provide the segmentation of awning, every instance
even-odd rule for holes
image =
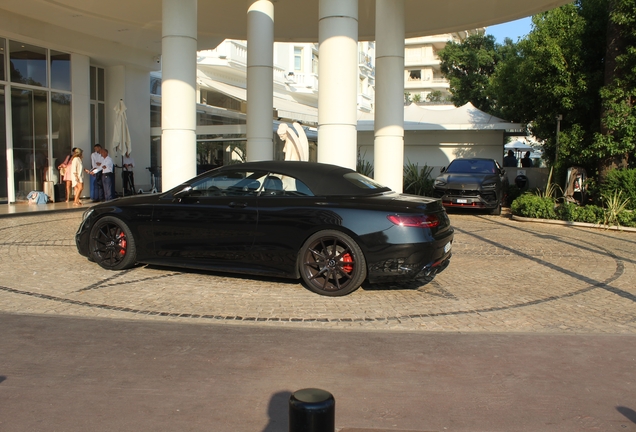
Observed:
[[[318,108],[303,104],[284,95],[280,94],[274,94],[273,97],[274,118],[291,122],[296,121],[308,125],[317,125],[318,121]],[[206,76],[199,71],[197,78],[198,85],[205,89],[211,89],[225,95],[241,101],[247,101],[247,89],[231,85],[214,80]]]
[[[429,107],[412,104],[404,108],[404,129],[409,131],[426,130],[503,130],[520,129],[521,125],[504,120],[490,115],[474,107],[470,102],[460,107],[448,106],[437,106]],[[374,131],[374,113],[358,113],[357,131]]]

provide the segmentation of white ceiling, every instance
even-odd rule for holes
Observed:
[[[4,11],[39,21],[46,25],[53,26],[148,52],[161,53],[161,18],[162,0],[1,0],[0,5],[0,17]],[[556,7],[569,2],[565,0],[404,0],[406,12],[406,37],[424,36],[483,27],[513,20]],[[198,0],[198,30],[199,50],[212,48],[225,38],[246,39],[246,20],[247,2],[243,0]],[[275,9],[275,37],[277,41],[318,42],[318,12],[319,0],[273,0]],[[375,20],[375,0],[359,0],[359,40],[374,40]]]

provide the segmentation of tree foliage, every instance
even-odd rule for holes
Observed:
[[[531,32],[516,43],[508,39],[501,44],[486,36],[470,37],[460,44],[450,44],[441,52],[442,71],[450,81],[454,104],[459,105],[469,101],[479,108],[494,115],[527,125],[529,132],[544,142],[544,156],[562,175],[566,167],[577,165],[585,167],[589,173],[599,172],[604,176],[608,168],[625,166],[636,145],[636,0],[579,0],[573,3],[534,16]],[[557,151],[557,118],[562,115]]]
[[[451,100],[456,106],[461,106],[470,101],[477,108],[487,112],[492,109],[491,102],[488,92],[489,80],[495,71],[496,66],[500,59],[494,36],[478,34],[469,37],[461,43],[451,42],[438,54],[442,61],[441,66],[441,71],[449,81],[452,95]]]

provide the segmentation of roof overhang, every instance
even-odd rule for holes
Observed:
[[[161,53],[162,25],[162,0],[120,0],[98,1],[74,0],[3,0],[0,4],[0,19],[3,14],[35,20],[40,23],[39,28],[31,29],[16,28],[17,33],[28,33],[47,34],[52,43],[66,44],[71,48],[82,40],[63,34],[57,35],[58,31],[47,31],[47,29],[58,29],[103,40],[121,46],[156,54]],[[567,0],[450,0],[433,2],[426,0],[405,0],[405,37],[425,36],[484,27],[525,17],[569,3]],[[231,0],[203,0],[198,2],[198,49],[213,49],[225,38],[246,40],[247,36],[247,2]],[[318,42],[319,0],[272,0],[275,8],[274,37],[278,41]],[[358,26],[359,40],[375,40],[375,0],[358,0]]]

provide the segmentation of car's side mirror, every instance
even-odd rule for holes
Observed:
[[[177,192],[173,195],[174,198],[179,199],[189,196],[191,192],[194,189],[190,186],[186,186],[181,190]]]
[[[503,175],[506,173],[505,169],[500,169],[500,174]]]
[[[440,173],[444,173],[446,171],[446,167],[441,167],[440,169]]]

